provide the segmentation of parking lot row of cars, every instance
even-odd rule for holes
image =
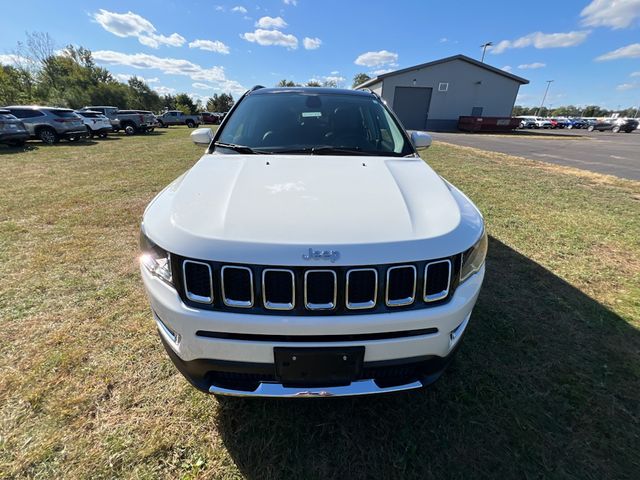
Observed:
[[[74,142],[86,137],[95,138],[105,138],[109,133],[121,131],[128,135],[153,132],[155,128],[165,128],[176,125],[185,125],[193,129],[204,123],[220,124],[225,114],[210,112],[194,115],[188,115],[178,110],[167,111],[157,116],[153,112],[141,110],[121,110],[113,106],[88,106],[78,110],[54,107],[38,106],[18,106],[0,107],[0,142],[13,146],[23,146],[28,139],[36,139],[48,144],[54,144],[63,139]]]
[[[639,124],[638,119],[628,118],[607,118],[603,119],[587,118],[547,118],[532,116],[519,116],[520,122],[519,128],[537,129],[541,128],[548,129],[586,129],[589,131],[605,131],[609,130],[617,133],[622,131],[628,133],[638,128]]]

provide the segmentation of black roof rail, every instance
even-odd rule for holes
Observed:
[[[248,91],[252,92],[266,87],[263,86],[261,85],[256,85],[253,87]]]

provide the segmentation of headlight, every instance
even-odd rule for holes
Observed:
[[[173,285],[172,281],[172,277],[170,253],[161,248],[153,242],[141,231],[140,236],[140,246],[142,253],[140,260],[141,264],[151,273],[171,285]]]
[[[460,274],[460,282],[463,282],[472,275],[480,270],[485,260],[488,247],[488,240],[486,232],[485,230],[481,237],[475,245],[465,252],[463,253],[462,260],[462,264]]]

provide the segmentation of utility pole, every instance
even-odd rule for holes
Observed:
[[[548,93],[550,85],[554,80],[547,80],[547,85],[542,101],[538,110],[536,113],[536,116],[539,116],[542,109]]]
[[[493,44],[492,42],[487,42],[480,46],[483,50],[482,52],[481,63],[484,63],[484,59],[486,51],[487,48],[494,45]]]

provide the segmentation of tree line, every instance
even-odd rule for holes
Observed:
[[[14,65],[0,65],[0,105],[35,104],[64,107],[76,109],[89,105],[112,105],[122,109],[147,110],[157,112],[167,109],[172,110],[181,110],[186,113],[191,114],[206,110],[222,112],[229,110],[235,101],[230,93],[214,94],[204,103],[200,100],[195,101],[186,93],[160,95],[155,91],[141,78],[133,76],[125,83],[120,82],[106,69],[95,64],[90,50],[80,46],[69,45],[60,51],[56,50],[54,40],[46,33],[27,33],[25,42],[19,42],[13,56]]]

